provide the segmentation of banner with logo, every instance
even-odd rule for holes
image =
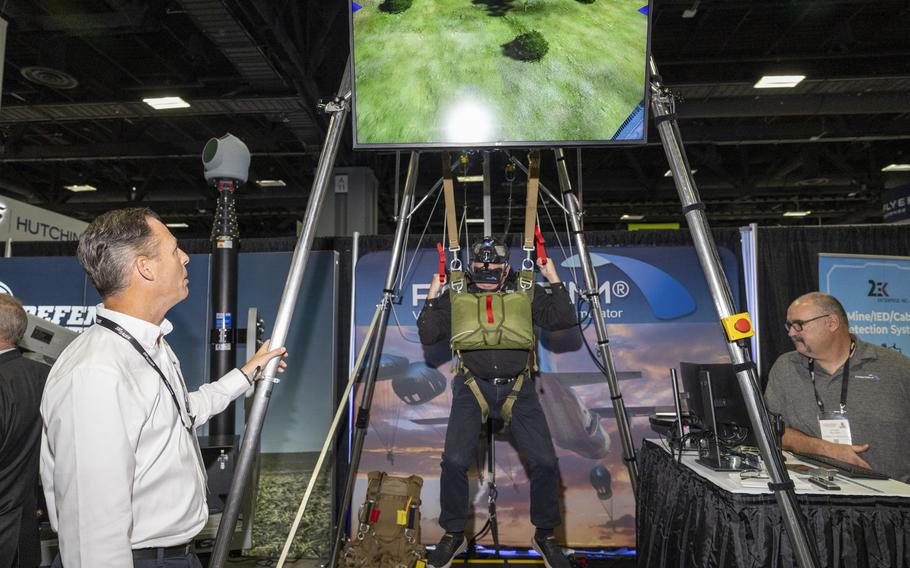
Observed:
[[[293,357],[289,370],[276,390],[282,394],[271,401],[269,421],[263,429],[262,452],[303,452],[320,450],[332,413],[334,365],[336,255],[332,252],[312,252],[309,265],[285,344]],[[14,257],[0,259],[0,292],[15,296],[21,300],[27,312],[73,330],[81,331],[94,324],[96,306],[101,300],[75,257]],[[167,317],[175,327],[166,339],[179,357],[188,387],[195,390],[207,380],[210,370],[208,329],[215,325],[210,312],[210,254],[193,254],[187,267],[189,282],[189,297],[169,310]],[[273,327],[292,253],[275,253],[241,253],[238,260],[238,314],[231,318],[238,328],[246,328],[247,307],[257,307],[268,331]],[[243,406],[239,400],[237,412],[237,433],[243,429]],[[238,364],[246,360],[245,344],[238,343]]]
[[[905,184],[883,191],[882,198],[882,213],[884,222],[897,224],[910,223],[910,184]]]
[[[656,408],[673,409],[670,369],[683,361],[700,363],[729,362],[724,335],[693,247],[590,247],[591,257],[600,285],[599,290],[616,370],[630,419],[636,448],[644,438],[656,437],[647,418]],[[536,384],[557,451],[564,489],[561,496],[565,517],[561,536],[571,546],[635,546],[635,503],[624,464],[608,387],[592,356],[597,340],[586,304],[578,298],[584,284],[577,255],[551,250],[559,275],[566,284],[582,322],[580,328],[551,333],[538,329],[540,374]],[[362,503],[366,472],[379,469],[397,475],[420,474],[423,478],[423,542],[436,542],[443,532],[438,525],[439,469],[451,399],[452,355],[447,344],[421,346],[416,325],[433,273],[440,268],[436,249],[411,250],[402,263],[401,300],[392,306],[354,500]],[[496,442],[496,475],[500,540],[505,545],[528,546],[534,529],[529,520],[529,483],[527,474],[513,446],[505,438]],[[391,253],[385,251],[365,254],[355,268],[355,354],[363,340],[384,285]],[[466,530],[478,531],[487,520],[487,484],[474,474],[471,485],[475,521]],[[720,249],[720,257],[735,294],[739,290],[737,260],[729,250]],[[513,267],[521,266],[521,250],[511,257]]]
[[[57,241],[76,240],[88,224],[84,222],[13,199],[0,195],[0,240],[5,241],[9,239],[16,241]]]
[[[842,303],[847,313],[850,325],[850,331],[865,341],[893,349],[910,356],[910,257],[901,257],[862,255],[844,255],[819,253],[819,290],[834,296]]]

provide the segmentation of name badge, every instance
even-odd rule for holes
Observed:
[[[827,411],[819,413],[819,422],[822,439],[832,443],[850,445],[852,445],[852,438],[849,421],[845,411]]]

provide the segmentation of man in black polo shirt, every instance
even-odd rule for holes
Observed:
[[[864,342],[850,334],[847,316],[839,300],[827,294],[814,292],[797,298],[787,310],[786,329],[797,350],[782,355],[772,367],[765,395],[768,411],[783,415],[786,427],[782,442],[784,449],[810,454],[818,454],[879,471],[904,482],[910,482],[910,459],[906,456],[910,445],[910,359],[892,350]]]

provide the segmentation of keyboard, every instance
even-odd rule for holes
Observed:
[[[812,454],[804,454],[795,452],[791,452],[794,456],[802,461],[819,466],[836,470],[837,473],[849,478],[870,479],[878,479],[882,480],[889,479],[888,475],[876,471],[852,464],[841,461],[827,456]]]

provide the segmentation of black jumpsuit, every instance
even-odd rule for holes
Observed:
[[[560,525],[559,498],[559,474],[557,460],[550,433],[532,381],[525,380],[513,408],[510,429],[518,450],[530,469],[531,524],[540,529],[551,529]],[[472,391],[464,385],[465,377],[459,374],[453,379],[453,398],[441,466],[440,493],[440,525],[447,532],[463,532],[470,513],[467,472],[474,463],[476,446],[482,429],[480,406]],[[515,384],[494,385],[489,379],[515,377],[527,367],[530,353],[520,350],[479,350],[461,353],[464,366],[477,377],[477,383],[492,412],[499,409]],[[535,289],[532,306],[532,323],[550,331],[572,328],[577,324],[575,310],[564,285],[560,283]],[[451,339],[451,301],[446,293],[439,297],[427,301],[417,320],[421,342],[426,346]],[[514,290],[514,273],[505,286]]]

